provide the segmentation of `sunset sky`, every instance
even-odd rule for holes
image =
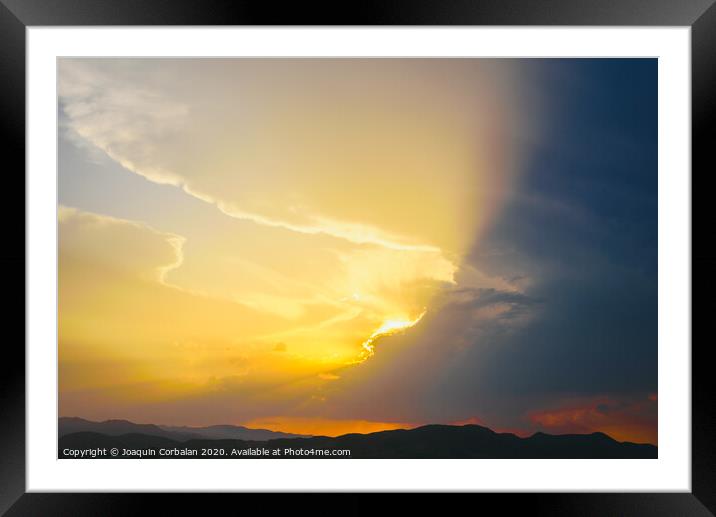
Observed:
[[[176,425],[236,424],[299,433],[336,435],[439,423],[475,423],[521,434],[603,431],[620,440],[657,442],[657,60],[311,59],[59,59],[59,415]]]

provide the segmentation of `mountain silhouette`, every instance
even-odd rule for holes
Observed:
[[[305,436],[296,434],[277,432],[264,429],[254,429],[241,426],[223,425],[217,425],[205,427],[190,427],[162,426],[151,424],[138,424],[125,420],[108,420],[100,422],[91,421],[76,417],[60,417],[58,423],[58,431],[59,437],[78,432],[92,432],[110,436],[116,436],[128,434],[138,434],[162,437],[182,442],[191,439],[231,439],[257,441],[264,441],[279,438],[296,438]]]
[[[455,426],[445,425],[428,425],[414,429],[382,431],[368,434],[348,434],[337,437],[278,438],[266,441],[227,439],[201,439],[191,438],[185,441],[175,440],[165,436],[130,433],[111,436],[94,432],[78,432],[62,435],[59,441],[59,458],[77,457],[72,451],[92,449],[117,449],[119,458],[132,456],[124,453],[125,449],[155,451],[154,459],[161,456],[155,452],[162,450],[195,451],[200,458],[202,449],[223,450],[222,454],[213,457],[241,457],[247,455],[231,456],[230,451],[253,451],[280,449],[280,457],[312,458],[316,457],[341,458],[483,458],[503,459],[518,458],[658,458],[657,446],[617,441],[603,433],[552,435],[539,432],[527,438],[522,438],[510,433],[497,433],[485,427],[474,425]],[[313,450],[330,451],[324,456],[318,456],[285,452],[289,449],[301,452]],[[351,455],[331,456],[332,450],[349,450]],[[266,453],[262,457],[271,457]]]
[[[301,438],[310,436],[305,435],[273,431],[265,429],[247,428],[248,427],[229,425],[214,425],[205,427],[167,426],[160,426],[162,430],[173,432],[173,433],[199,435],[205,439],[231,439],[255,441],[263,441],[281,438]]]

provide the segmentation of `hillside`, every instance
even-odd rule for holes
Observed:
[[[207,440],[191,438],[185,441],[174,440],[165,436],[134,433],[111,436],[94,432],[80,432],[63,435],[59,441],[59,457],[71,457],[72,451],[97,448],[110,450],[115,447],[119,452],[118,457],[133,457],[122,452],[128,450],[155,451],[155,458],[160,457],[159,449],[194,452],[200,458],[202,449],[221,450],[211,456],[229,458],[258,457],[250,451],[280,450],[281,454],[273,457],[331,457],[331,450],[350,450],[350,455],[338,456],[342,458],[624,458],[657,458],[657,446],[617,441],[602,433],[563,435],[535,434],[525,439],[509,433],[497,433],[485,427],[474,425],[457,426],[439,425],[428,425],[410,430],[395,430],[364,434],[349,434],[337,437],[280,438],[267,441],[224,439]],[[319,456],[305,455],[305,451],[329,451]],[[289,454],[286,449],[302,452]],[[271,457],[265,451],[260,457]]]

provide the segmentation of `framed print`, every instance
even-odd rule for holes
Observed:
[[[692,226],[709,215],[692,217],[692,171],[713,169],[705,134],[713,123],[716,10],[708,1],[671,5],[549,2],[537,9],[527,2],[368,7],[351,21],[328,9],[275,11],[224,4],[147,4],[2,2],[5,142],[25,173],[20,208],[7,202],[8,222],[25,213],[24,236],[15,224],[4,259],[12,283],[25,271],[25,307],[11,303],[8,321],[18,325],[25,310],[25,349],[15,346],[5,364],[3,410],[8,426],[2,449],[3,507],[9,515],[134,513],[155,492],[540,492],[504,503],[543,513],[709,515],[716,507],[713,485],[713,420],[704,344],[692,338],[692,267],[711,272],[714,257],[698,248],[692,258]]]

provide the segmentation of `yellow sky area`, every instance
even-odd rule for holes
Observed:
[[[239,233],[231,226],[221,231],[215,229],[212,237],[203,237],[201,244],[188,241],[184,244],[182,266],[167,273],[165,281],[188,290],[238,302],[262,311],[301,323],[300,327],[320,324],[324,326],[328,320],[374,314],[372,318],[381,318],[385,313],[397,312],[396,316],[404,316],[422,309],[428,299],[426,284],[451,283],[457,267],[438,251],[396,250],[374,245],[359,245],[340,239],[319,235],[302,235],[300,239],[295,239],[295,233],[284,229],[265,229],[271,236],[270,242],[260,243],[253,236],[264,232],[253,232],[250,237]]]
[[[290,271],[281,271],[281,261],[257,263],[229,255],[194,249],[179,235],[164,233],[143,224],[60,207],[59,328],[60,386],[67,411],[77,412],[89,399],[111,404],[144,404],[229,391],[245,401],[275,402],[320,391],[321,385],[339,378],[330,371],[364,359],[364,341],[387,323],[409,321],[421,315],[432,294],[453,278],[453,266],[436,252],[400,251],[342,242],[336,249],[306,246],[282,248],[283,241],[273,242],[282,255],[292,256]],[[323,244],[334,238],[315,236]]]

